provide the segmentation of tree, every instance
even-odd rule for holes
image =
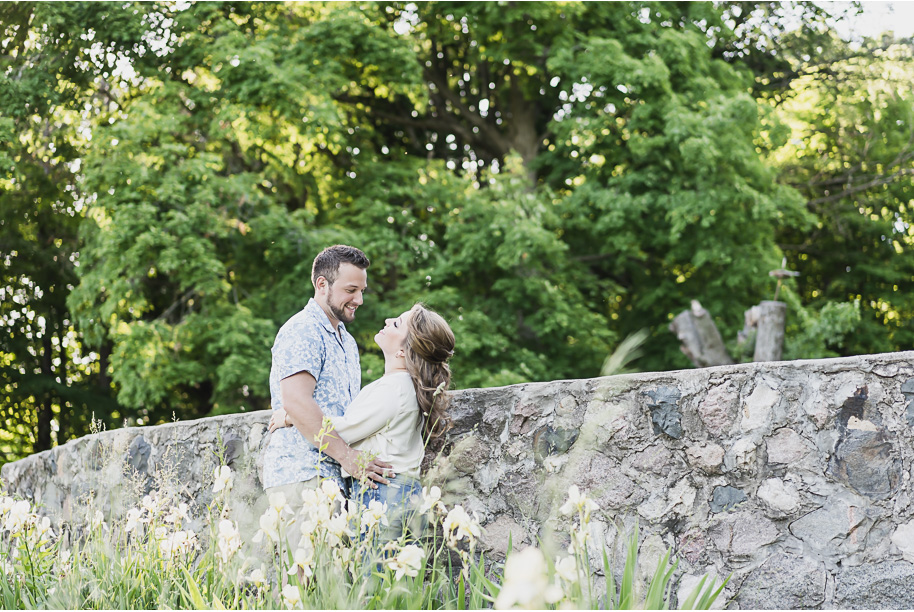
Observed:
[[[864,57],[843,58],[852,54],[840,52],[825,70],[813,70],[793,84],[794,94],[778,108],[778,114],[791,130],[782,147],[773,149],[771,161],[781,169],[782,176],[805,196],[808,211],[816,217],[816,225],[805,233],[787,226],[777,236],[792,266],[801,273],[797,287],[802,304],[818,309],[833,303],[859,302],[861,321],[854,334],[831,338],[831,350],[846,354],[905,350],[914,343],[914,299],[914,227],[910,203],[914,192],[914,104],[909,85],[914,75],[914,59],[911,46],[871,40],[865,47]]]
[[[821,12],[807,10],[800,35],[777,29],[776,42],[791,41],[786,53],[758,36],[757,20],[782,9],[765,2],[740,22],[736,4],[684,3],[218,3],[20,4],[3,7],[5,87],[0,87],[0,130],[7,131],[3,204],[21,223],[0,225],[0,231],[21,246],[5,260],[5,291],[19,296],[2,319],[9,333],[0,358],[10,372],[38,376],[44,354],[26,323],[30,311],[52,321],[50,306],[28,283],[52,286],[60,328],[60,380],[117,395],[103,417],[143,424],[267,406],[269,349],[276,331],[310,296],[310,261],[321,248],[336,241],[357,244],[372,258],[369,296],[354,326],[366,381],[378,376],[382,358],[370,340],[385,318],[421,299],[450,319],[459,342],[453,364],[458,386],[485,386],[526,381],[596,376],[613,347],[643,328],[652,335],[636,367],[657,370],[688,366],[667,326],[673,315],[698,296],[730,339],[742,325],[742,311],[774,291],[766,273],[805,241],[817,246],[822,220],[845,221],[803,203],[823,196],[807,189],[816,165],[782,163],[796,102],[819,87],[807,79],[812,67],[797,64],[813,44],[838,54],[843,48],[821,29]],[[831,342],[853,326],[845,290],[817,302],[803,279],[795,295],[816,351],[851,350]],[[38,412],[43,399],[18,382],[7,388],[8,401]],[[832,278],[838,263],[823,258],[808,280]],[[889,145],[866,163],[890,163]],[[848,250],[865,232],[857,232],[833,248]],[[56,389],[50,405],[75,404]],[[89,415],[94,398],[67,413]],[[893,209],[907,219],[900,190]],[[58,267],[38,265],[54,255],[60,250]],[[862,146],[843,136],[832,147]],[[814,349],[795,344],[797,358]]]
[[[0,240],[3,245],[0,320],[3,329],[0,362],[2,403],[0,437],[0,460],[45,449],[88,431],[93,414],[112,425],[119,417],[119,407],[114,403],[105,360],[111,345],[102,342],[94,351],[84,343],[67,305],[67,296],[77,282],[77,238],[83,204],[76,188],[84,134],[80,126],[82,104],[97,94],[90,72],[81,67],[87,52],[82,41],[73,38],[69,25],[76,21],[91,29],[110,18],[103,6],[66,5],[53,7],[41,4],[21,3],[0,7],[2,30],[0,84]]]

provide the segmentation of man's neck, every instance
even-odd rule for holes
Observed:
[[[315,297],[315,301],[327,317],[329,321],[335,330],[339,333],[339,325],[340,321],[333,315],[328,305],[323,303]]]

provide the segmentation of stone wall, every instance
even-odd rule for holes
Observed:
[[[592,523],[591,536],[621,556],[621,541],[638,524],[646,568],[669,547],[680,558],[681,588],[686,588],[707,572],[733,576],[721,602],[733,608],[914,608],[914,509],[910,508],[912,459],[914,455],[914,352],[825,360],[748,364],[703,369],[518,385],[452,393],[454,424],[444,453],[428,476],[444,486],[450,501],[476,511],[487,529],[485,546],[492,556],[504,555],[510,536],[515,547],[542,542],[562,545],[569,523],[557,513],[570,483],[587,490],[601,506]],[[90,496],[107,512],[120,513],[138,494],[162,483],[179,488],[203,506],[209,501],[213,467],[223,458],[238,471],[232,507],[251,533],[256,522],[261,494],[258,463],[269,413],[261,412],[95,434],[2,467],[7,488],[42,503],[49,515],[66,520],[79,519]]]

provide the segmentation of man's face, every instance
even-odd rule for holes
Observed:
[[[348,263],[342,263],[339,268],[337,277],[333,285],[329,284],[324,277],[319,277],[317,296],[318,301],[325,311],[332,323],[338,322],[349,323],[353,321],[355,316],[355,311],[363,302],[363,293],[367,287],[367,271]]]

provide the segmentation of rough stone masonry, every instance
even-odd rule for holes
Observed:
[[[823,360],[765,363],[465,390],[452,393],[453,430],[429,478],[444,486],[449,504],[460,503],[480,516],[487,533],[484,545],[491,557],[504,556],[510,537],[514,547],[567,542],[568,520],[558,513],[570,483],[588,491],[601,507],[592,522],[591,536],[621,560],[622,544],[637,524],[645,570],[669,547],[680,560],[680,592],[708,573],[733,576],[719,604],[734,608],[914,608],[914,511],[911,507],[911,473],[914,456],[914,352]],[[248,534],[257,529],[260,460],[268,411],[94,434],[2,467],[6,489],[37,501],[55,520],[79,520],[90,497],[107,513],[122,514],[140,491],[169,482],[202,507],[210,501],[213,467],[223,460],[238,471],[231,506]]]

